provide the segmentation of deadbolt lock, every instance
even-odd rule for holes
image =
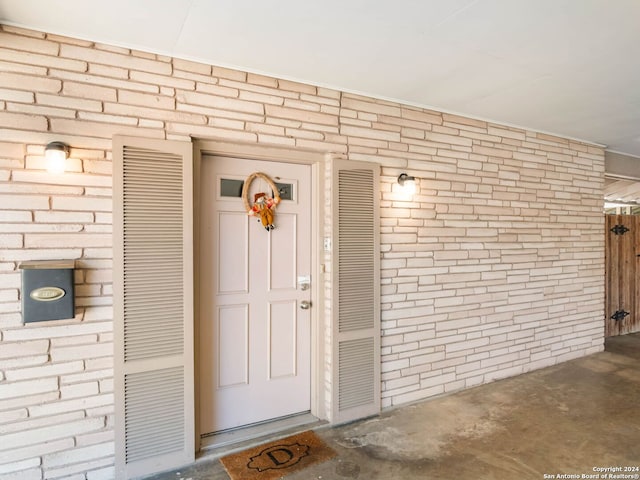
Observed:
[[[297,281],[298,287],[299,285],[300,290],[305,291],[309,289],[310,287],[311,278],[308,274],[303,276],[298,276]]]

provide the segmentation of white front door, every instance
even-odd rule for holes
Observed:
[[[200,327],[199,340],[200,433],[206,434],[273,419],[310,410],[310,374],[311,316],[309,307],[312,291],[309,287],[311,267],[311,166],[305,165],[222,157],[204,156],[201,165],[200,246]],[[269,176],[281,189],[283,199],[275,211],[275,229],[267,231],[255,217],[247,215],[240,193],[244,179],[254,172],[261,172]],[[252,182],[249,198],[252,205],[255,193],[262,192],[272,196],[267,182],[258,178]]]

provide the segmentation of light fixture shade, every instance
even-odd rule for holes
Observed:
[[[50,174],[60,174],[64,173],[66,165],[66,161],[68,154],[68,148],[63,142],[50,142],[45,149],[45,157],[47,165],[47,169]]]
[[[412,195],[416,192],[416,181],[415,177],[407,175],[406,173],[402,173],[398,178],[398,183],[402,188],[403,192],[407,194]]]

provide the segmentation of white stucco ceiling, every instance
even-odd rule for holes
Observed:
[[[603,144],[610,150],[640,156],[640,0],[170,0],[0,0],[0,23],[9,24],[306,82],[529,128]]]

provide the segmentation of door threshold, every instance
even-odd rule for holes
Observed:
[[[315,428],[326,423],[309,413],[302,413],[256,424],[211,434],[201,435],[200,454],[208,456],[228,453],[234,450],[240,450],[281,437],[292,435],[311,428]]]

